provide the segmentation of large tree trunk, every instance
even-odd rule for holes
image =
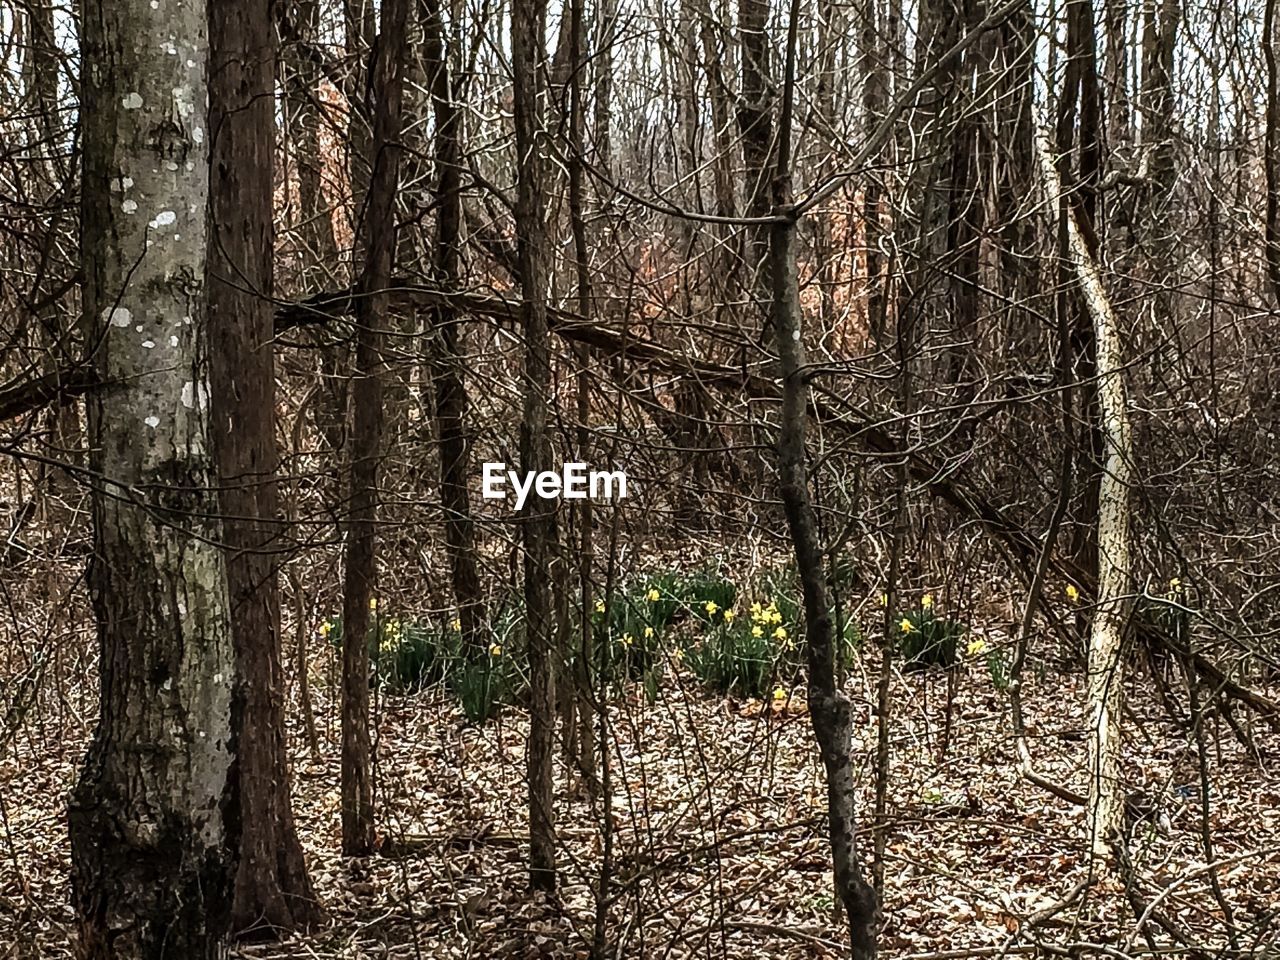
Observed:
[[[207,400],[205,293],[208,179],[206,115],[207,22],[204,2],[168,3],[157,13],[147,0],[88,2],[83,18],[83,90],[96,106],[83,112],[83,180],[84,322],[99,344],[95,357],[98,376],[114,386],[93,392],[89,410],[95,551],[89,574],[100,650],[100,718],[69,807],[73,899],[79,922],[79,956],[87,958],[213,958],[221,955],[233,873],[235,840],[231,690],[235,667]],[[156,31],[169,38],[179,55],[156,56]]]
[[[875,960],[878,901],[874,890],[864,879],[856,853],[855,782],[852,755],[852,711],[850,701],[837,681],[835,636],[822,547],[809,491],[805,443],[808,397],[803,329],[795,251],[796,224],[789,167],[795,63],[796,0],[792,2],[773,194],[776,221],[770,226],[771,310],[782,379],[782,405],[779,423],[778,464],[780,491],[794,548],[804,601],[808,674],[808,699],[812,725],[827,776],[828,823],[837,892],[847,916],[853,960]]]
[[[211,405],[227,557],[226,564],[236,659],[232,723],[238,749],[235,771],[240,801],[240,849],[231,919],[232,933],[262,936],[308,924],[317,915],[315,898],[293,822],[285,741],[278,568],[282,553],[277,474],[272,276],[274,251],[273,185],[275,33],[268,6],[248,0],[223,0],[210,6],[210,148],[208,292]]]
[[[522,376],[523,408],[520,436],[521,470],[539,472],[549,468],[547,425],[550,384],[550,355],[547,305],[550,255],[545,223],[546,210],[545,185],[540,142],[544,136],[540,98],[545,57],[545,0],[515,4],[512,15],[512,62],[514,78],[517,167],[516,229],[519,243],[525,354]],[[524,586],[530,683],[530,730],[527,752],[530,828],[530,883],[535,889],[554,890],[556,881],[553,779],[555,710],[552,612],[549,585],[554,539],[553,502],[532,495],[527,501],[521,520],[524,550]]]
[[[389,302],[387,288],[392,272],[396,240],[395,200],[399,177],[402,83],[407,48],[406,29],[409,0],[390,0],[384,3],[373,78],[377,97],[368,162],[372,170],[358,244],[367,254],[358,286],[356,365],[352,389],[353,423],[350,509],[346,548],[343,610],[342,745],[341,772],[342,853],[356,857],[371,853],[375,845],[371,747],[369,727],[369,633],[376,578],[376,538],[377,490],[383,421],[382,342]]]

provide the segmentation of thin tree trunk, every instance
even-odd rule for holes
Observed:
[[[541,159],[543,129],[541,101],[545,55],[545,0],[516,3],[512,15],[512,62],[514,78],[517,167],[516,230],[519,244],[525,353],[522,375],[523,408],[520,437],[522,471],[541,471],[548,468],[547,418],[550,387],[550,355],[547,305],[550,254],[546,228],[545,176]],[[555,713],[552,609],[549,580],[554,544],[554,518],[551,501],[529,496],[521,518],[530,686],[530,730],[527,752],[530,828],[530,881],[532,888],[553,891],[556,885],[553,779]]]
[[[1130,492],[1133,477],[1132,438],[1125,388],[1123,350],[1116,318],[1105,291],[1097,263],[1071,202],[1064,205],[1071,256],[1081,294],[1093,324],[1098,347],[1099,407],[1105,444],[1103,469],[1100,475],[1098,523],[1099,562],[1097,602],[1089,644],[1087,708],[1090,726],[1088,811],[1090,852],[1098,864],[1104,862],[1122,841],[1123,795],[1119,770],[1123,692],[1123,643],[1128,617],[1128,597],[1131,591]],[[1059,207],[1062,187],[1047,141],[1040,144],[1042,174],[1052,206]]]
[[[231,920],[232,933],[263,937],[307,925],[317,917],[316,901],[292,818],[284,724],[278,564],[282,552],[277,475],[272,277],[274,250],[273,186],[275,33],[268,7],[250,0],[223,0],[210,6],[210,240],[207,272],[213,433],[219,470],[228,582],[237,666],[231,719],[238,746],[235,772],[240,798],[240,851]]]
[[[238,831],[232,773],[237,745],[231,725],[231,693],[235,667],[206,388],[207,326],[204,285],[207,252],[208,142],[204,109],[208,55],[206,9],[204,3],[169,3],[158,14],[146,0],[88,2],[82,19],[83,83],[97,107],[83,113],[82,249],[84,253],[84,325],[97,338],[96,373],[115,387],[90,394],[89,413],[95,550],[89,573],[100,653],[100,717],[68,811],[79,956],[91,960],[149,960],[160,956],[210,960],[223,955]],[[154,38],[160,28],[182,55],[156,57]]]
[[[768,28],[770,12],[770,0],[739,0],[739,29],[741,52],[741,91],[738,103],[737,114],[743,154],[746,212],[749,217],[767,217],[770,207],[770,173],[773,139],[772,117],[774,93],[770,67]],[[767,308],[770,294],[767,266],[770,238],[768,227],[758,225],[747,228],[746,259],[749,275],[747,288],[760,303],[765,315],[761,326],[760,343],[768,343],[770,318]]]
[[[475,546],[474,526],[468,492],[470,469],[470,445],[466,430],[467,397],[460,346],[461,316],[446,300],[433,310],[434,346],[431,374],[435,395],[440,458],[441,498],[455,594],[464,645],[468,648],[480,647],[485,614]],[[434,261],[437,282],[446,292],[458,287],[462,216],[462,115],[453,90],[440,0],[424,0],[425,53],[431,73],[429,79],[435,122],[435,160],[437,171],[437,234]]]
[[[359,284],[356,312],[357,327],[356,366],[352,388],[353,417],[350,516],[347,536],[343,606],[342,749],[341,773],[343,854],[350,856],[369,855],[375,846],[371,745],[369,727],[369,635],[376,580],[376,523],[383,416],[382,378],[384,367],[382,344],[389,304],[387,288],[392,272],[396,240],[395,200],[399,177],[402,83],[407,50],[406,31],[409,0],[385,0],[372,80],[377,95],[368,163],[372,173],[360,232],[366,257]]]
[[[577,717],[575,763],[591,796],[599,795],[593,720],[595,714],[591,664],[595,663],[592,586],[593,562],[593,513],[591,501],[584,498],[578,506],[579,546],[578,568],[580,595],[579,647],[574,662],[574,713]],[[593,313],[588,242],[583,192],[584,127],[583,80],[586,64],[584,45],[584,0],[571,0],[571,42],[573,70],[570,79],[568,198],[570,222],[573,237],[576,299],[575,310],[579,316],[590,317]],[[590,464],[590,350],[585,344],[575,346],[577,410],[576,460]]]
[[[1265,257],[1274,298],[1280,305],[1280,71],[1277,67],[1277,46],[1280,41],[1276,36],[1277,10],[1276,0],[1267,0],[1264,18],[1262,43],[1267,79],[1264,144],[1264,170],[1266,189]]]
[[[769,231],[773,323],[783,385],[779,430],[778,461],[780,491],[795,552],[805,609],[809,706],[813,728],[827,775],[828,822],[837,891],[846,912],[854,960],[872,960],[876,955],[877,898],[874,889],[864,880],[855,847],[855,782],[851,752],[852,712],[849,699],[837,682],[835,639],[821,545],[808,485],[805,439],[808,404],[802,315],[794,245],[797,224],[794,213],[790,175],[791,116],[793,107],[798,0],[793,0],[788,30],[786,67],[773,193],[775,221]]]

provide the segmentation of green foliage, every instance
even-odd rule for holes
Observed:
[[[1002,649],[996,648],[988,651],[986,659],[987,670],[994,689],[1000,692],[1004,692],[1008,690],[1011,681],[1010,672],[1010,665],[1006,654]]]
[[[481,725],[497,716],[503,706],[512,702],[517,676],[515,659],[501,645],[493,643],[487,651],[473,651],[458,657],[449,675],[449,687],[459,701],[467,720],[472,724]]]
[[[457,633],[438,625],[422,621],[403,621],[397,618],[390,618],[384,621],[380,619],[374,628],[380,636],[377,652],[373,654],[373,683],[384,683],[389,692],[402,694],[416,692],[440,681],[444,676],[457,643]]]
[[[1191,635],[1191,610],[1194,606],[1194,600],[1181,578],[1173,578],[1169,582],[1167,591],[1161,596],[1139,598],[1136,605],[1135,616],[1139,623],[1152,627],[1160,633],[1171,638],[1180,645],[1187,645]]]
[[[963,623],[935,614],[931,599],[915,611],[898,615],[895,628],[897,650],[903,657],[909,669],[923,669],[929,666],[954,667],[959,663],[959,640],[967,630]]]
[[[723,693],[747,697],[762,698],[773,675],[779,652],[776,640],[761,627],[742,618],[735,618],[712,628],[690,646],[685,658],[690,669],[704,685]]]
[[[697,618],[711,624],[724,623],[725,611],[732,610],[737,599],[738,589],[736,584],[716,570],[706,568],[697,570],[683,578],[679,585],[680,597],[685,607]]]

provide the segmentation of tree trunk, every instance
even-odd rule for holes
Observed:
[[[1264,142],[1264,171],[1266,192],[1265,256],[1274,299],[1280,304],[1280,71],[1277,67],[1277,46],[1280,42],[1276,36],[1277,0],[1267,0],[1264,17],[1262,45],[1267,77]]]
[[[83,90],[97,107],[83,112],[82,249],[84,253],[84,324],[97,340],[96,373],[113,388],[94,392],[88,401],[95,550],[89,573],[100,653],[100,716],[78,784],[69,803],[73,900],[78,919],[80,957],[96,960],[221,957],[233,875],[235,837],[231,690],[235,667],[207,400],[206,221],[209,179],[206,116],[207,21],[204,3],[173,3],[156,12],[146,0],[89,2],[82,18]],[[156,31],[168,37],[179,55],[155,55]]]
[[[368,163],[371,173],[358,245],[366,254],[358,286],[356,364],[352,388],[353,423],[350,510],[347,536],[343,601],[342,755],[341,767],[342,847],[345,856],[365,856],[375,847],[371,746],[369,727],[369,632],[372,621],[371,606],[376,600],[376,523],[383,416],[383,370],[382,343],[389,303],[387,288],[392,272],[396,239],[395,200],[399,177],[402,83],[406,52],[406,29],[409,0],[387,0],[382,7],[382,27],[376,46],[372,85],[377,95]]]
[[[739,28],[741,51],[741,89],[737,112],[744,162],[744,191],[747,217],[765,217],[770,211],[770,172],[773,135],[772,118],[774,91],[770,68],[768,29],[770,9],[769,0],[739,0]],[[770,296],[767,269],[770,236],[768,226],[748,226],[745,258],[748,270],[747,289],[758,300],[765,315],[761,326],[760,343],[768,343],[771,319],[766,306]]]
[[[856,853],[855,782],[852,755],[852,711],[849,699],[837,681],[835,666],[836,648],[822,547],[809,491],[805,443],[808,398],[803,330],[795,252],[796,222],[789,169],[798,0],[793,0],[790,17],[785,78],[773,192],[775,221],[769,231],[773,323],[782,379],[782,404],[779,423],[778,464],[780,492],[796,557],[805,610],[809,708],[815,736],[827,776],[828,823],[837,891],[847,916],[853,960],[875,960],[878,905],[875,891],[864,879]]]
[[[317,916],[315,898],[293,822],[285,741],[278,568],[282,550],[277,480],[278,456],[275,433],[274,309],[271,297],[274,248],[273,186],[275,33],[267,6],[248,0],[223,0],[210,6],[210,145],[208,303],[213,434],[219,474],[228,585],[236,659],[232,724],[238,750],[233,778],[238,781],[240,848],[231,920],[232,933],[259,936],[306,926]]]
[[[512,62],[514,78],[517,165],[516,230],[519,244],[525,353],[522,375],[523,408],[520,437],[522,471],[542,471],[549,467],[547,425],[550,379],[548,303],[550,253],[545,224],[546,208],[544,171],[540,156],[544,134],[540,102],[545,56],[545,0],[515,4],[512,16]],[[524,581],[530,685],[530,728],[527,756],[530,827],[530,884],[536,889],[554,891],[556,883],[553,777],[555,712],[552,614],[548,579],[553,555],[554,521],[552,502],[532,495],[526,502],[521,521],[524,550]]]
[[[1099,556],[1097,603],[1089,644],[1087,707],[1090,728],[1088,813],[1090,852],[1098,863],[1104,862],[1122,840],[1124,796],[1119,776],[1123,690],[1123,643],[1131,591],[1130,490],[1133,476],[1132,439],[1125,388],[1123,351],[1117,321],[1103,286],[1097,262],[1071,203],[1063,205],[1071,257],[1085,307],[1093,322],[1098,349],[1099,406],[1104,442],[1104,460],[1099,482],[1098,540]],[[1053,208],[1059,207],[1062,185],[1047,142],[1040,147],[1043,178]]]
[[[441,497],[454,591],[465,648],[483,647],[481,635],[486,620],[475,548],[474,526],[468,492],[470,469],[470,445],[466,430],[467,398],[460,347],[461,319],[458,310],[444,301],[432,313],[434,348],[431,374],[435,393],[441,481]],[[435,160],[437,171],[437,237],[434,267],[440,288],[450,292],[458,286],[462,215],[462,115],[454,96],[440,0],[426,0],[424,15],[426,57],[430,65],[429,81],[435,121]]]

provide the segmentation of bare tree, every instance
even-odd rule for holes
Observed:
[[[377,580],[376,531],[379,468],[383,428],[383,336],[387,325],[388,293],[396,247],[395,201],[399,175],[402,84],[407,53],[406,30],[409,0],[385,2],[372,71],[372,89],[377,93],[368,161],[371,172],[361,229],[365,259],[358,284],[356,366],[351,394],[353,428],[350,503],[343,598],[343,667],[342,820],[344,853],[353,856],[368,855],[375,847],[371,743],[369,729],[370,652],[368,638],[377,628],[375,587]]]
[[[546,57],[544,0],[515,4],[512,11],[511,34],[515,111],[517,193],[515,215],[521,285],[521,317],[525,342],[524,364],[521,373],[522,411],[520,431],[520,458],[523,471],[542,472],[549,464],[547,425],[551,370],[547,299],[550,288],[550,257],[546,228],[543,107],[541,103]],[[553,788],[555,710],[553,642],[555,635],[549,580],[554,548],[553,502],[530,496],[521,517],[524,588],[530,680],[530,727],[527,752],[530,829],[530,884],[536,889],[555,890],[556,864]]]
[[[837,681],[835,636],[822,546],[810,495],[805,443],[808,406],[803,316],[800,301],[795,252],[796,212],[793,203],[790,165],[795,84],[796,33],[798,26],[798,0],[793,0],[790,10],[782,102],[778,125],[777,163],[772,184],[774,221],[769,230],[772,316],[782,380],[782,409],[779,422],[778,465],[780,492],[795,553],[803,595],[808,663],[808,699],[814,733],[826,773],[828,826],[838,894],[845,910],[854,960],[875,960],[878,912],[877,894],[863,877],[856,851],[855,782],[852,756],[852,709],[847,695]]]

